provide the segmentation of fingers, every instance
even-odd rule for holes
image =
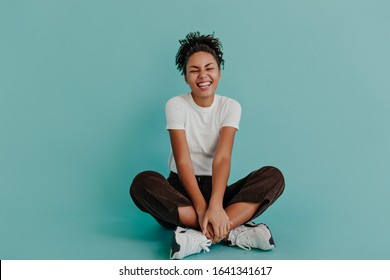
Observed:
[[[202,224],[203,228],[202,227],[202,232],[208,239],[213,241],[214,243],[215,236],[215,232],[212,224],[208,222],[208,220],[209,219],[205,218]]]
[[[214,233],[215,233],[213,241],[213,243],[216,243],[220,241],[220,229],[221,228],[218,227],[214,228]]]
[[[206,234],[208,230],[207,229],[208,223],[208,219],[209,218],[205,217],[204,218],[201,225],[202,233],[206,235],[207,236]]]
[[[233,224],[231,221],[229,221],[226,226],[226,228],[225,237],[223,238],[227,237],[227,236],[229,233]]]
[[[224,226],[217,226],[213,227],[214,233],[213,240],[212,238],[213,243],[217,243],[225,239],[228,234],[230,230],[230,223],[229,223]]]
[[[213,240],[215,235],[213,228],[211,224],[208,224],[207,228],[207,232],[206,237],[211,240]]]
[[[206,237],[214,243],[216,243],[220,241],[219,237],[217,236],[215,231],[216,231],[211,223],[209,223],[205,229],[205,233],[204,233]]]
[[[228,235],[230,232],[231,228],[233,224],[231,221],[228,221],[225,226],[221,227],[219,233],[220,233],[218,239],[217,243],[218,242],[219,242],[228,237]]]

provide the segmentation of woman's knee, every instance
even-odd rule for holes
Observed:
[[[283,192],[285,187],[285,181],[284,176],[280,169],[276,168],[278,167],[270,166],[265,166],[258,170],[258,172],[262,174],[263,177],[264,175],[271,181],[273,186],[280,189],[280,192]]]
[[[284,181],[284,176],[280,169],[276,168],[278,167],[270,166],[265,167],[268,169],[268,170],[272,175],[274,177],[278,180],[280,180]]]
[[[269,166],[269,171],[272,175],[272,179],[274,183],[274,188],[276,188],[278,189],[280,194],[284,191],[285,185],[285,181],[284,176],[280,169],[277,168],[272,166]]]
[[[156,180],[166,179],[162,176],[162,175],[157,172],[153,171],[143,171],[135,176],[130,186],[130,191],[129,189],[130,194],[133,199],[139,195],[143,195],[141,194],[146,191],[150,188],[153,188],[155,184]]]

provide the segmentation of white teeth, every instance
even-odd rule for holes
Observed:
[[[198,86],[203,87],[211,85],[211,82],[206,82],[202,83],[199,83]]]

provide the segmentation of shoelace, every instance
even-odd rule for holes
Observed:
[[[190,253],[198,252],[199,246],[205,251],[208,252],[211,250],[208,248],[212,243],[212,241],[208,239],[204,236],[200,234],[196,234],[191,238],[192,240],[192,242],[190,242],[191,246],[189,250]]]
[[[200,245],[202,249],[206,252],[209,252],[210,251],[209,246],[211,246],[212,242],[211,240],[207,239],[206,240],[201,242]]]
[[[237,233],[236,242],[235,242],[237,246],[245,250],[251,250],[251,243],[250,239],[249,234],[245,234],[248,230],[247,228],[243,228]]]

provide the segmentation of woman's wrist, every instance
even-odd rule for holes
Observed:
[[[209,204],[209,208],[223,208],[223,201],[222,199],[214,198],[212,197],[210,200]]]
[[[207,204],[204,200],[204,202],[201,202],[194,205],[194,208],[196,212],[199,216],[199,214],[204,214],[206,212],[207,208]]]

